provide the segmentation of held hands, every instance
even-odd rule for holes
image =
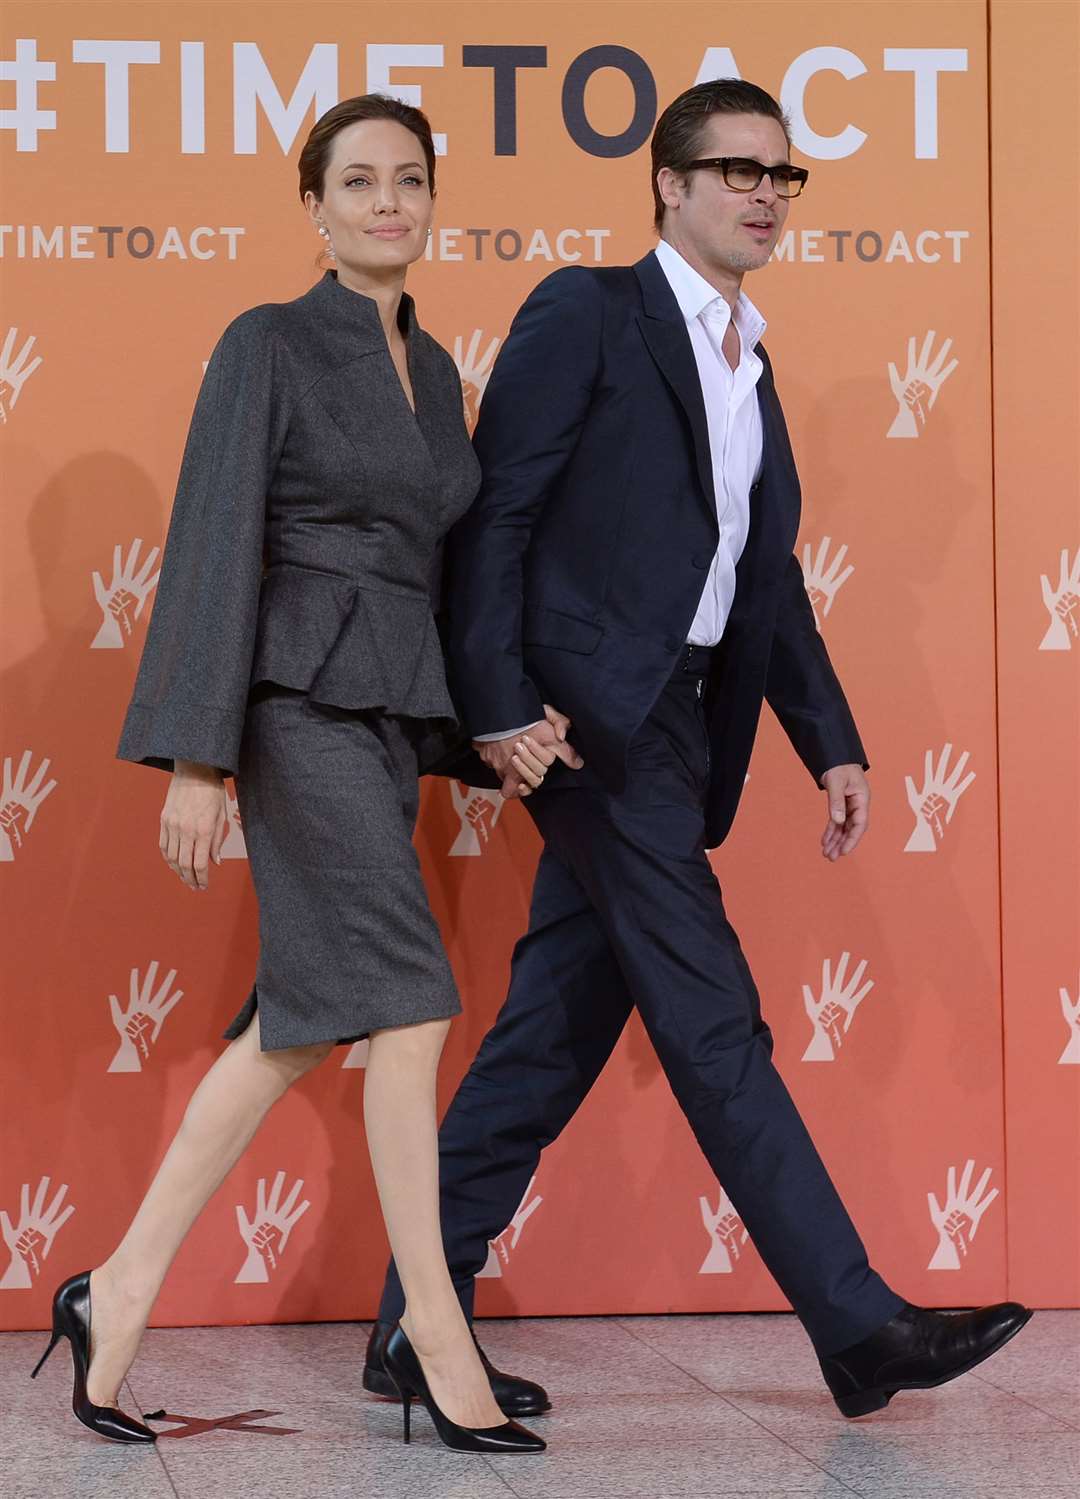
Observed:
[[[160,819],[159,848],[168,866],[191,890],[205,890],[208,886],[208,862],[221,863],[221,848],[228,830],[225,786],[221,774],[215,768],[177,760]]]
[[[497,741],[474,741],[474,746],[483,761],[501,777],[503,782],[500,793],[505,800],[528,796],[542,784],[547,771],[557,758],[573,769],[583,768],[584,760],[565,739],[571,721],[548,704],[544,704],[545,719],[530,728],[526,733]]]
[[[846,764],[826,771],[820,780],[828,797],[829,819],[821,839],[823,856],[833,862],[855,850],[867,828],[870,797],[870,788],[861,767],[855,764]]]

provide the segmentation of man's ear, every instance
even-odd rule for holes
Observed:
[[[657,186],[662,200],[667,207],[677,208],[680,202],[681,190],[685,185],[685,178],[681,178],[673,169],[666,167],[661,167],[657,174]]]

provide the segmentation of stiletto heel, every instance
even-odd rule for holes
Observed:
[[[130,1443],[156,1442],[157,1434],[115,1407],[96,1406],[87,1396],[86,1384],[90,1357],[90,1336],[91,1312],[89,1272],[84,1272],[63,1283],[54,1294],[52,1309],[53,1327],[50,1343],[30,1376],[35,1378],[60,1339],[66,1337],[71,1348],[74,1378],[73,1383],[72,1408],[77,1418],[92,1431],[106,1439]]]
[[[31,1373],[31,1379],[35,1379],[54,1349],[61,1337],[60,1333],[54,1330],[50,1341],[44,1353]]]
[[[434,1401],[418,1358],[400,1324],[391,1335],[384,1353],[384,1367],[398,1391],[403,1403],[404,1441],[410,1442],[410,1407],[412,1398],[418,1399],[427,1409],[442,1443],[451,1450],[490,1453],[538,1453],[547,1449],[544,1441],[514,1420],[490,1428],[466,1428],[451,1421]]]
[[[411,1438],[411,1394],[406,1391],[402,1397],[403,1419],[403,1440],[404,1444],[410,1444]]]

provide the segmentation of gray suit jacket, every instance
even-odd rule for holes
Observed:
[[[425,721],[432,754],[452,743],[455,716],[432,612],[431,584],[442,537],[475,496],[480,476],[464,423],[460,382],[451,357],[418,326],[411,297],[401,301],[417,415],[412,414],[393,365],[374,301],[342,287],[331,273],[292,303],[255,307],[232,322],[213,353],[196,405],[186,445],[152,619],[119,749],[119,757],[171,769],[174,758],[204,763],[235,774],[249,690],[263,680],[308,692],[314,700],[350,709],[373,708]]]

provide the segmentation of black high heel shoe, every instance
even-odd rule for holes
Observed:
[[[547,1449],[544,1441],[514,1420],[489,1428],[468,1428],[456,1424],[443,1413],[432,1397],[418,1358],[403,1330],[398,1324],[391,1335],[383,1355],[385,1369],[395,1385],[402,1401],[404,1427],[402,1440],[409,1444],[411,1400],[416,1397],[426,1407],[442,1443],[452,1450],[495,1454],[538,1453]]]
[[[110,1440],[129,1443],[155,1442],[158,1434],[116,1408],[97,1406],[87,1398],[86,1384],[90,1353],[91,1302],[90,1297],[90,1272],[84,1272],[63,1283],[55,1293],[52,1306],[53,1330],[49,1345],[31,1374],[35,1378],[62,1337],[67,1337],[71,1348],[74,1376],[72,1407],[77,1418],[93,1432]]]

